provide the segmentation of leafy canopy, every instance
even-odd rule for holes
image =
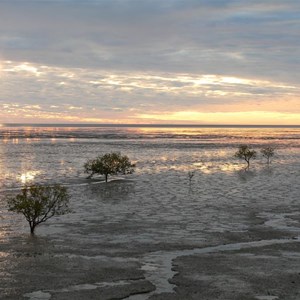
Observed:
[[[273,157],[275,153],[275,149],[274,148],[270,146],[268,146],[264,147],[262,150],[261,148],[261,152],[263,156],[263,157],[267,158],[267,161],[269,165],[271,157]]]
[[[34,234],[35,227],[39,224],[46,221],[50,218],[56,215],[62,215],[69,212],[68,204],[69,206],[69,196],[66,188],[59,185],[48,186],[36,185],[32,185],[30,186],[25,186],[21,191],[21,193],[13,197],[7,199],[8,206],[9,210],[18,213],[23,214],[28,222],[30,227],[31,234]]]
[[[126,174],[130,174],[134,172],[135,165],[131,163],[131,162],[127,156],[123,156],[118,152],[113,152],[111,153],[107,153],[94,159],[88,160],[84,165],[85,172],[89,174],[88,178],[92,178],[91,177],[96,174],[103,175],[105,176],[106,183],[109,175]]]
[[[255,150],[249,149],[251,148],[247,145],[240,145],[237,152],[235,153],[235,157],[237,158],[244,159],[247,163],[248,168],[250,165],[250,161],[252,158],[255,159],[257,154]]]

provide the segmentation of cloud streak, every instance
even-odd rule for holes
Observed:
[[[207,113],[252,112],[263,111],[272,113],[299,114],[299,91],[298,72],[300,52],[300,5],[299,1],[272,1],[172,0],[147,0],[29,1],[11,1],[1,1],[0,8],[0,94],[1,121],[33,120],[35,114],[39,120],[79,121],[90,120],[121,120],[128,122],[142,122],[142,116],[152,113],[156,121],[159,114],[186,112]],[[29,106],[41,106],[36,109]],[[281,122],[277,117],[274,122]]]

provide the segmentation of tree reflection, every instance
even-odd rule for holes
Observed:
[[[256,172],[251,170],[246,167],[247,168],[238,171],[237,173],[238,177],[241,182],[246,182],[252,179],[256,174]]]
[[[87,189],[88,196],[92,198],[96,198],[105,201],[119,202],[120,201],[126,201],[131,197],[129,196],[134,195],[135,191],[135,183],[131,181],[125,180],[114,180],[116,181],[111,181],[106,184],[93,184],[88,186]]]

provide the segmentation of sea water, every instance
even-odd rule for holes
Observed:
[[[1,126],[0,132],[0,297],[7,294],[9,299],[20,299],[24,297],[32,299],[50,299],[53,294],[63,295],[67,292],[95,290],[113,284],[120,289],[124,284],[133,285],[131,270],[143,270],[146,279],[156,285],[156,292],[171,292],[174,286],[167,281],[176,274],[172,271],[172,260],[178,256],[217,251],[230,251],[243,246],[251,247],[298,241],[300,230],[299,194],[300,168],[300,128],[294,127],[277,128],[247,127],[127,127],[123,126],[111,127]],[[67,187],[71,197],[69,214],[54,217],[36,228],[36,238],[30,237],[28,224],[23,216],[7,211],[6,197],[16,195],[24,185],[35,184],[61,184]],[[111,176],[106,184],[101,176],[87,180],[83,165],[89,159],[114,150],[128,156],[136,165],[135,174]],[[247,144],[258,152],[257,158],[252,160],[247,170],[245,162],[233,156],[240,144]],[[267,145],[275,148],[275,154],[269,166],[259,150]],[[129,299],[148,299],[147,294]],[[119,271],[127,274],[121,281],[118,276]],[[106,272],[114,275],[108,278],[101,279]]]
[[[273,206],[284,205],[289,206],[299,200],[300,149],[300,128],[294,127],[277,128],[255,127],[136,127],[80,127],[12,126],[0,128],[0,200],[2,237],[27,231],[27,225],[22,218],[7,211],[5,198],[8,193],[16,193],[26,184],[51,184],[58,183],[67,186],[72,196],[71,204],[73,213],[69,216],[60,216],[60,226],[41,226],[41,233],[46,234],[60,230],[66,231],[71,229],[64,224],[74,222],[87,224],[94,219],[100,220],[104,224],[123,224],[126,220],[140,226],[141,236],[128,231],[114,236],[115,242],[133,239],[145,242],[162,241],[167,237],[169,241],[201,241],[208,232],[223,232],[227,230],[247,230],[247,218],[242,210],[251,203],[268,212]],[[83,166],[86,161],[104,153],[116,151],[128,156],[136,165],[136,171],[133,175],[110,177],[111,182],[107,185],[103,185],[101,176],[87,181]],[[235,158],[234,154],[240,144],[247,144],[258,152],[258,158],[251,161],[250,170],[245,170],[245,162]],[[275,155],[269,166],[259,151],[265,146],[275,147]],[[194,172],[194,176],[190,181],[189,172]],[[158,230],[159,225],[163,226]]]

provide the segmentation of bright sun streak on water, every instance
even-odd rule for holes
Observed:
[[[20,175],[19,180],[24,184],[29,183],[27,182],[33,181],[36,176],[37,175],[41,172],[38,171],[29,171]]]

